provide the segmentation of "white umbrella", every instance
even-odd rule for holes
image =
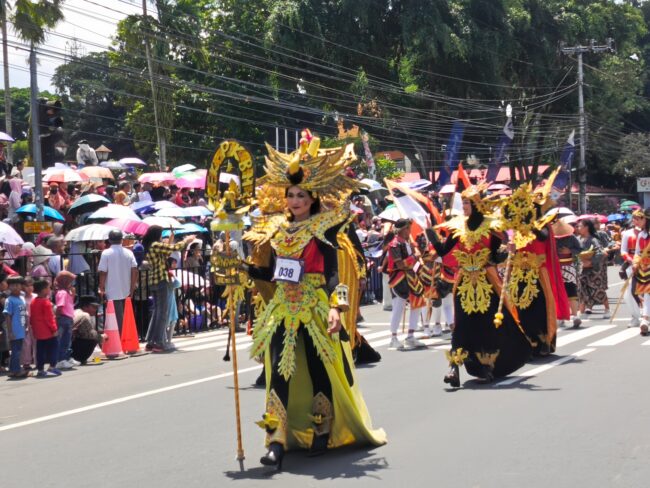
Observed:
[[[0,141],[7,142],[15,142],[15,140],[8,134],[4,132],[0,132]]]
[[[126,169],[126,165],[120,161],[105,161],[107,162],[102,162],[100,163],[100,167],[102,167],[106,168],[110,170],[122,170]]]
[[[389,207],[383,211],[378,215],[382,220],[386,220],[394,223],[395,222],[401,218],[401,216],[397,207],[396,206],[393,206]]]
[[[89,224],[74,229],[67,233],[64,240],[69,241],[76,242],[87,241],[103,241],[108,239],[109,234],[113,228],[102,224]]]
[[[180,229],[184,227],[175,219],[170,217],[162,217],[154,216],[152,217],[147,217],[142,221],[150,226],[158,226],[168,230],[170,228],[175,229]]]
[[[174,269],[173,274],[180,282],[183,287],[193,286],[198,287],[204,287],[209,286],[209,282],[208,282],[202,277],[195,273],[185,270]]]
[[[389,191],[387,189],[378,182],[374,180],[367,178],[363,178],[360,182],[366,186],[369,192],[381,190]]]
[[[127,206],[114,204],[110,204],[91,214],[88,218],[88,220],[104,219],[108,220],[115,219],[141,220],[138,216],[132,209]]]
[[[184,164],[173,169],[172,172],[175,176],[179,176],[185,173],[193,171],[197,169],[194,165],[190,164]]]
[[[126,157],[128,158],[123,158],[119,160],[119,163],[129,166],[145,166],[148,164],[147,163],[138,158],[134,157]]]
[[[3,222],[0,222],[0,243],[11,245],[20,245],[24,243],[24,242],[20,235],[15,231],[13,227]]]
[[[167,208],[163,208],[155,212],[155,216],[160,217],[185,218],[202,217],[212,216],[214,213],[205,207],[199,206],[194,206],[192,207],[185,207]]]

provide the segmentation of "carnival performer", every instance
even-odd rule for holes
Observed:
[[[633,268],[633,272],[636,280],[635,293],[642,301],[642,305],[640,331],[641,335],[645,336],[649,334],[650,320],[650,208],[644,209],[644,224],[637,238]]]
[[[426,302],[424,307],[420,307],[420,320],[423,330],[423,337],[438,337],[442,335],[442,329],[440,323],[441,300],[436,287],[437,280],[440,274],[441,262],[433,247],[424,234],[417,235],[416,241],[420,256],[420,265],[417,271],[417,275],[423,287],[422,295]],[[430,324],[432,319],[436,321],[432,330]]]
[[[424,307],[425,301],[423,296],[424,288],[417,274],[417,270],[420,264],[414,249],[410,242],[410,233],[411,223],[410,219],[401,218],[396,221],[394,227],[396,234],[389,246],[387,264],[389,276],[389,285],[392,296],[392,308],[390,325],[391,337],[388,349],[399,349],[410,350],[427,346],[415,338],[414,333],[417,328],[420,315],[420,309]],[[410,307],[407,337],[402,344],[398,338],[399,325],[402,321],[407,301]]]
[[[594,305],[599,304],[603,304],[605,308],[604,319],[610,318],[609,305],[607,294],[607,283],[603,280],[601,267],[606,266],[606,256],[599,239],[596,234],[596,228],[594,222],[589,219],[580,219],[576,227],[580,242],[582,251],[579,255],[582,264],[582,268],[580,276],[579,299],[580,303],[579,308],[582,315],[586,309],[591,310]]]
[[[263,354],[266,374],[266,411],[258,424],[266,430],[268,451],[260,460],[262,464],[281,468],[285,451],[294,448],[308,448],[311,455],[323,454],[327,449],[353,444],[382,446],[386,441],[384,430],[374,430],[357,382],[347,332],[341,328],[341,312],[347,309],[347,288],[338,283],[337,232],[350,216],[348,206],[342,204],[334,210],[320,211],[320,197],[358,189],[358,183],[343,174],[352,153],[350,148],[319,150],[317,138],[311,137],[292,154],[283,154],[268,146],[265,174],[260,183],[285,190],[286,207],[288,214],[284,220],[265,233],[272,249],[268,267],[251,265],[245,267],[252,279],[275,280],[276,287],[270,300],[256,320],[251,351],[252,358]],[[260,239],[255,244],[264,246],[265,240]]]
[[[525,183],[515,190],[502,207],[502,217],[506,227],[514,232],[513,239],[516,251],[512,258],[511,272],[507,286],[507,295],[517,309],[522,326],[532,344],[534,355],[546,356],[555,350],[558,317],[569,320],[569,307],[561,276],[554,240],[549,224],[555,217],[554,213],[542,217],[542,208],[548,197],[548,192],[543,188],[533,194],[531,183]],[[558,310],[555,300],[563,300],[564,309]],[[546,186],[550,189],[554,175]]]
[[[531,353],[531,345],[516,318],[516,311],[506,300],[503,312],[497,315],[502,286],[495,264],[506,259],[502,248],[503,236],[499,231],[500,221],[488,216],[495,208],[496,202],[482,196],[487,184],[467,188],[461,193],[464,214],[440,225],[448,228],[451,234],[443,244],[434,230],[430,228],[427,233],[440,257],[452,253],[458,262],[458,270],[454,287],[455,326],[452,332],[451,349],[448,353],[450,370],[443,380],[453,387],[460,387],[459,366],[464,364],[468,373],[487,382],[494,378],[507,375],[524,365]]]
[[[634,293],[636,282],[632,269],[636,248],[636,243],[640,232],[645,226],[645,221],[644,212],[639,209],[633,212],[632,217],[632,222],[630,228],[624,231],[621,236],[621,246],[620,250],[623,261],[621,268],[621,278],[625,279],[630,281],[625,286],[624,300],[631,314],[631,318],[630,327],[639,327],[641,318],[641,310]]]
[[[575,234],[575,230],[573,226],[565,220],[570,217],[557,219],[552,225],[556,248],[562,277],[566,294],[569,301],[570,311],[571,315],[569,319],[571,321],[574,328],[579,328],[582,322],[578,308],[578,267],[579,263],[578,256],[581,251],[581,246],[579,241]],[[560,325],[564,325],[565,320],[560,319]]]

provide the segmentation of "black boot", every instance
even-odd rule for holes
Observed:
[[[261,464],[268,466],[276,466],[279,472],[282,468],[282,463],[284,455],[284,448],[282,444],[275,442],[269,444],[269,448],[266,454],[262,456],[260,460]]]
[[[318,435],[314,435],[310,449],[308,453],[308,457],[314,457],[322,455],[326,452],[329,438],[329,434],[322,434]]]
[[[258,377],[255,381],[255,386],[258,387],[265,387],[266,385],[266,374],[264,369],[263,367],[262,371]]]
[[[489,366],[484,365],[482,368],[481,375],[478,379],[479,382],[485,384],[490,383],[494,381],[494,378],[493,369]]]
[[[456,388],[460,387],[460,380],[459,369],[458,365],[453,364],[450,368],[449,372],[444,376],[444,382],[448,384],[452,387]]]

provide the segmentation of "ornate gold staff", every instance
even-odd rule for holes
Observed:
[[[226,140],[221,143],[215,154],[207,176],[206,191],[210,208],[214,210],[215,216],[210,228],[214,232],[226,232],[224,253],[213,252],[211,260],[214,284],[225,285],[226,289],[223,296],[227,298],[226,307],[229,312],[229,333],[232,343],[232,354],[237,440],[237,459],[243,472],[244,453],[242,440],[236,336],[236,303],[244,297],[244,287],[239,273],[240,259],[237,249],[231,249],[231,232],[243,230],[242,215],[247,211],[254,193],[254,182],[252,158],[249,152],[236,141]]]

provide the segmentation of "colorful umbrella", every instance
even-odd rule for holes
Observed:
[[[103,196],[96,194],[88,194],[77,199],[69,208],[69,214],[76,215],[95,211],[111,203],[109,200]]]
[[[586,219],[593,220],[600,223],[606,223],[607,221],[607,217],[603,215],[597,214],[583,214],[578,217],[579,220],[584,220]]]
[[[173,174],[165,172],[155,172],[153,173],[146,173],[141,175],[138,179],[139,182],[144,183],[158,183],[156,184],[172,183],[177,179]]]
[[[393,223],[402,217],[401,216],[397,207],[393,205],[388,207],[382,212],[378,216],[382,219]]]
[[[0,132],[0,141],[7,142],[15,142],[15,140],[8,134],[4,132]]]
[[[43,213],[44,217],[54,220],[65,221],[64,217],[56,210],[48,206],[43,206]],[[37,208],[36,204],[32,204],[28,204],[21,207],[16,210],[16,213],[37,215]]]
[[[0,243],[4,244],[13,245],[20,245],[24,243],[24,242],[20,235],[15,231],[13,227],[3,222],[0,222]]]
[[[176,219],[168,217],[159,217],[147,217],[142,221],[151,226],[159,226],[165,229],[179,229],[183,227]]]
[[[126,233],[138,235],[142,236],[146,233],[150,226],[142,221],[138,220],[122,219],[114,219],[109,221],[104,225],[119,229]]]
[[[101,208],[88,216],[87,220],[101,220],[122,219],[139,220],[139,218],[133,210],[127,206],[113,204],[109,204],[102,208]]]
[[[144,200],[146,201],[137,202],[131,205],[131,208],[136,212],[140,214],[152,213],[159,210],[169,208],[179,208],[179,206],[172,202],[165,200],[157,201],[155,202],[151,200]]]
[[[51,182],[62,183],[69,183],[86,181],[90,178],[88,176],[78,173],[71,169],[63,169],[49,172],[44,176],[43,181],[47,183],[53,183]]]
[[[126,157],[128,158],[123,158],[119,160],[119,164],[120,163],[127,166],[145,166],[148,164],[147,163],[138,158],[134,157]]]
[[[178,188],[205,189],[206,181],[205,176],[198,175],[194,174],[185,174],[177,179],[175,183]]]
[[[112,172],[108,168],[100,166],[87,166],[78,171],[81,173],[91,178],[99,178],[114,179]]]
[[[101,162],[99,166],[109,170],[115,170],[119,171],[123,170],[127,168],[127,166],[122,163],[118,161],[108,161],[104,162]]]
[[[208,229],[195,223],[187,223],[181,225],[181,228],[173,230],[175,235],[206,233],[208,232]],[[164,230],[162,236],[167,237],[172,233],[168,230]]]
[[[175,168],[172,170],[172,174],[178,177],[179,177],[185,173],[188,173],[193,171],[197,169],[194,165],[190,164],[185,164]]]
[[[616,214],[611,214],[607,216],[607,222],[623,221],[627,219],[627,216],[619,213],[614,213]]]
[[[112,228],[102,224],[89,224],[74,229],[67,233],[64,240],[74,242],[91,241],[103,241],[108,239],[108,236]]]
[[[214,213],[205,207],[199,206],[195,206],[189,207],[164,208],[155,212],[155,216],[162,217],[182,218],[205,217],[212,216]]]
[[[202,277],[195,273],[190,272],[187,270],[174,269],[173,273],[176,279],[178,279],[183,287],[186,288],[192,286],[201,288],[210,286],[209,280],[208,282]]]

